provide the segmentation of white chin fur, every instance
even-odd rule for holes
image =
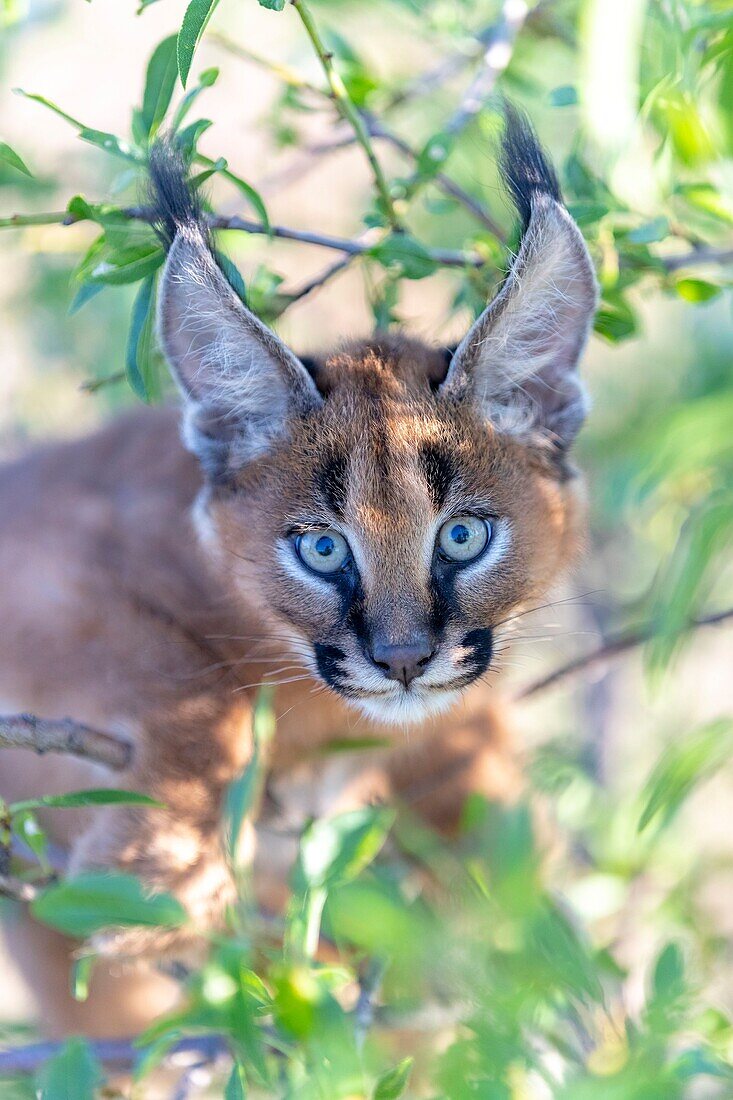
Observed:
[[[383,696],[348,700],[351,706],[361,710],[367,717],[385,724],[404,726],[419,724],[426,719],[449,709],[460,698],[461,690],[433,691],[417,690],[413,689]]]

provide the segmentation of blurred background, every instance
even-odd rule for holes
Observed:
[[[238,232],[220,233],[219,246],[241,272],[251,301],[295,349],[305,353],[391,323],[439,344],[458,340],[501,276],[507,248],[517,241],[514,216],[498,186],[495,163],[499,92],[525,106],[559,170],[567,200],[588,239],[599,272],[604,300],[583,368],[594,406],[576,455],[587,476],[590,532],[585,560],[552,604],[524,618],[503,660],[508,692],[520,692],[565,663],[602,648],[606,639],[648,631],[653,639],[559,680],[518,703],[516,718],[528,774],[552,827],[551,882],[624,969],[625,1012],[642,1003],[651,962],[669,939],[683,945],[705,1026],[729,1058],[733,983],[733,622],[687,629],[689,622],[733,607],[733,396],[731,290],[733,267],[733,5],[722,0],[546,0],[537,4],[488,0],[315,0],[313,9],[354,103],[386,126],[392,137],[373,139],[397,208],[422,249],[479,250],[484,268],[408,264],[387,254],[359,258],[302,297],[301,291],[340,256],[318,246]],[[79,434],[136,401],[165,399],[169,389],[155,352],[148,349],[130,366],[130,317],[138,283],[98,281],[95,264],[139,238],[115,242],[98,208],[86,221],[6,227],[4,217],[64,211],[72,197],[123,206],[139,201],[141,170],[78,134],[83,127],[131,141],[131,111],[144,105],[145,72],[157,46],[182,25],[185,2],[120,0],[5,0],[0,5],[0,135],[33,175],[0,157],[0,446],[10,456],[38,439]],[[250,0],[221,0],[194,57],[187,90],[202,86],[190,116],[214,120],[197,141],[201,156],[227,160],[206,182],[215,211],[261,221],[261,210],[237,180],[254,187],[273,224],[351,238],[384,230],[367,163],[325,96],[319,63],[292,9],[271,11]],[[5,959],[0,1014],[9,1026],[30,1023],[29,1001]],[[652,825],[638,830],[639,814],[656,790]],[[460,199],[441,186],[440,170],[460,189]],[[477,76],[478,104],[465,95]],[[68,118],[29,95],[44,97]]]

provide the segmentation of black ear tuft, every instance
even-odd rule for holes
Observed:
[[[167,248],[171,246],[177,233],[194,231],[202,235],[205,241],[208,237],[199,197],[189,183],[187,162],[179,145],[171,138],[160,138],[150,149],[149,166],[151,185],[150,200],[153,212],[154,226]]]
[[[513,198],[522,219],[525,231],[529,224],[533,198],[545,196],[562,205],[562,197],[559,183],[554,170],[546,158],[532,126],[525,114],[513,104],[506,103],[504,107],[505,119],[505,129],[500,160],[500,167],[505,184]]]

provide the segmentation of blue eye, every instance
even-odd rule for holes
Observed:
[[[466,562],[477,558],[489,543],[492,533],[490,522],[478,517],[465,515],[453,518],[442,525],[438,534],[438,546],[443,557],[449,560],[459,562]]]
[[[341,569],[350,557],[350,549],[347,541],[339,532],[326,528],[321,528],[305,532],[297,537],[295,543],[296,550],[302,562],[314,571],[325,574],[334,573]]]

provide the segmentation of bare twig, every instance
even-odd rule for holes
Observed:
[[[733,263],[733,248],[724,249],[696,248],[687,253],[679,255],[664,256],[660,258],[662,264],[667,271],[673,272],[684,268],[709,265],[718,265],[723,266]]]
[[[444,173],[439,172],[431,179],[440,189],[461,204],[483,224],[498,240],[503,241],[505,236],[502,229],[480,202]],[[419,154],[408,142],[389,128],[381,121],[372,115],[364,114],[365,121],[372,136],[386,141],[414,163],[418,162]]]
[[[444,132],[452,136],[461,133],[482,108],[494,90],[498,79],[511,60],[515,41],[530,12],[530,8],[526,0],[504,0],[501,17],[488,41],[481,66],[462,98],[457,109],[445,125]]]
[[[354,258],[352,255],[347,255],[327,266],[314,276],[292,290],[282,292],[290,305],[300,300],[325,284],[351,264]]]
[[[35,885],[8,874],[0,874],[0,895],[26,904],[35,900],[39,892],[39,888]]]
[[[321,99],[325,99],[332,103],[332,96],[328,90],[310,82],[290,66],[278,61],[269,59],[232,39],[227,35],[218,31],[208,32],[207,38],[209,42],[215,42],[228,52],[239,59],[247,61],[268,72],[290,87],[312,93]]]
[[[323,285],[350,265],[355,258],[354,254],[347,254],[326,267],[299,286],[289,291],[285,290],[281,292],[282,297],[287,300],[288,306],[300,300]],[[385,230],[373,227],[366,230],[356,238],[356,242],[372,248],[385,234]]]
[[[231,230],[295,241],[342,252],[354,256],[365,254],[373,245],[360,239],[347,238],[301,230],[279,225],[268,226],[236,216],[211,215],[208,219],[209,227],[216,230]],[[19,227],[27,225],[72,225],[81,218],[64,211],[33,215],[15,215],[0,219],[0,227]],[[477,252],[445,249],[426,250],[431,259],[438,265],[448,267],[483,266],[486,262],[484,257]],[[153,222],[153,213],[145,207],[120,208],[118,213],[129,219]]]
[[[384,975],[385,967],[383,962],[375,959],[369,962],[359,982],[359,995],[353,1013],[356,1044],[358,1049],[362,1048],[374,1021],[376,1013],[376,1002]]]
[[[8,747],[28,749],[41,754],[49,752],[73,755],[95,761],[115,770],[122,770],[129,766],[132,758],[132,745],[127,741],[110,734],[89,727],[67,718],[59,720],[41,718],[28,714],[0,716],[0,747]]]
[[[385,215],[392,229],[398,231],[401,227],[395,210],[387,181],[377,158],[368,132],[361,115],[351,99],[341,77],[334,67],[332,54],[326,49],[306,0],[290,0],[296,10],[319,58],[335,104],[341,115],[352,127],[357,141],[364,151],[373,174],[375,185],[379,194]]]
[[[63,1048],[63,1042],[42,1042],[0,1051],[0,1075],[31,1074]],[[121,1039],[90,1041],[90,1048],[99,1061],[110,1068],[127,1069],[135,1066],[144,1054],[144,1049],[135,1045],[135,1039]],[[203,1061],[210,1062],[229,1052],[227,1042],[223,1037],[214,1035],[183,1038],[172,1047],[167,1056],[183,1053],[201,1054]]]
[[[492,42],[496,34],[496,24],[492,22],[477,32],[467,48],[455,52],[442,60],[432,68],[419,75],[392,96],[385,109],[391,110],[409,101],[425,96],[440,87],[478,58]]]
[[[571,661],[521,689],[515,698],[521,700],[529,698],[581,672],[605,665],[608,661],[642,645],[656,636],[658,632],[653,625],[647,625],[632,631],[609,638],[597,649]],[[733,607],[710,615],[692,620],[681,629],[680,633],[720,624],[733,618]]]
[[[333,98],[328,91],[308,82],[294,70],[276,61],[272,61],[237,43],[220,33],[215,33],[210,36],[233,55],[267,70],[291,87],[307,90],[332,104]],[[479,201],[444,173],[439,173],[433,177],[433,182],[442,190],[462,205],[499,239],[503,239],[502,230]],[[319,156],[340,150],[356,143],[357,137],[350,127],[329,141],[316,143],[306,146],[306,159],[299,158],[288,170],[286,178],[302,179],[303,171],[311,167],[308,157]],[[370,137],[386,141],[414,163],[418,160],[419,153],[402,137],[389,128],[384,121],[370,112],[357,108]]]

